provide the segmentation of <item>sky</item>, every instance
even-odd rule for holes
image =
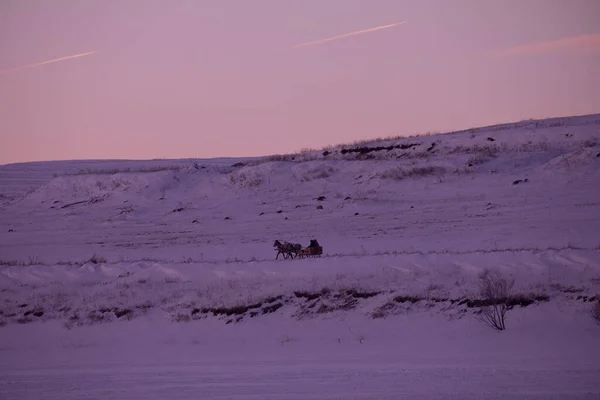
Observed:
[[[381,137],[448,131],[524,119],[600,113],[600,1],[594,0],[301,0],[240,0],[220,1],[198,0],[0,0],[0,163],[72,159],[127,159],[235,157],[269,155]]]

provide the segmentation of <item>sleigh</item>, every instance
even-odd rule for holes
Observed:
[[[273,246],[277,252],[276,261],[281,253],[284,259],[292,259],[296,256],[301,258],[308,257],[314,257],[319,256],[323,254],[323,249],[316,239],[312,239],[309,246],[305,248],[302,248],[302,245],[297,243],[283,242],[283,243],[276,239]]]
[[[320,246],[317,246],[313,247],[308,247],[301,249],[297,252],[297,256],[301,258],[308,257],[314,257],[319,256],[323,254],[323,248]]]

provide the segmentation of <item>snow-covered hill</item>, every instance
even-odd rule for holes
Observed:
[[[64,161],[0,166],[0,333],[5,375],[13,377],[2,387],[14,398],[42,398],[34,389],[22,387],[24,371],[37,367],[81,368],[87,358],[104,367],[114,361],[128,366],[119,373],[159,386],[154,377],[127,372],[132,365],[168,365],[175,370],[187,362],[194,364],[182,376],[193,372],[213,377],[193,385],[206,398],[231,398],[235,393],[245,398],[413,398],[450,398],[447,393],[459,393],[458,398],[595,398],[600,392],[596,377],[600,370],[599,326],[590,314],[600,298],[600,114],[515,123],[446,134],[381,140],[260,158],[133,161]],[[514,282],[507,301],[507,329],[499,334],[480,320],[487,306],[480,285],[490,275]],[[325,248],[322,258],[276,260],[272,242],[277,239],[306,245],[314,238]],[[101,398],[120,398],[118,394],[105,392],[90,378],[83,378],[74,398],[89,392]],[[280,377],[262,391],[250,383],[271,374]],[[219,386],[229,374],[239,378],[229,391]],[[37,369],[42,387],[52,384],[52,376]],[[127,398],[151,396],[124,389]],[[486,378],[489,366],[496,368],[496,379]],[[428,388],[420,383],[424,376],[433,377]],[[262,373],[243,363],[253,359]],[[404,379],[387,375],[390,370],[402,374]],[[110,378],[123,388],[120,375]],[[350,375],[340,375],[341,364]]]

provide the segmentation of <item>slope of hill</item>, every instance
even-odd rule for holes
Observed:
[[[81,368],[90,359],[101,370],[116,362],[122,364],[110,378],[131,397],[152,395],[127,391],[123,379],[133,379],[161,387],[154,375],[168,368],[182,372],[183,386],[199,391],[207,398],[229,398],[235,394],[258,398],[397,398],[404,395],[447,398],[449,387],[462,398],[574,398],[592,398],[599,395],[600,349],[596,344],[600,328],[591,314],[600,296],[600,114],[515,123],[446,134],[381,140],[261,158],[134,161],[68,161],[0,166],[0,292],[0,340],[11,384],[4,386],[13,397],[39,397],[40,392],[18,386],[35,363],[41,390],[51,384],[53,376],[39,367]],[[321,258],[274,259],[273,242],[277,239],[306,245],[316,238],[325,249]],[[506,311],[506,329],[499,334],[486,323],[485,314],[496,306]],[[88,393],[111,399],[89,372],[74,395]],[[492,280],[509,284],[501,299],[486,297],[481,285]],[[261,390],[251,382],[272,375],[279,377]],[[149,375],[130,371],[133,365],[147,365]],[[232,374],[240,379],[227,390],[222,385]],[[199,383],[186,381],[199,373],[207,378]],[[494,380],[486,374],[491,365],[497,371]],[[426,372],[430,386],[418,384]],[[390,371],[402,374],[402,379],[389,375]],[[342,364],[349,375],[339,375]]]

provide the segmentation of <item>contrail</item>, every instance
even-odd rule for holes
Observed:
[[[303,47],[318,44],[330,41],[341,39],[348,37],[362,34],[376,31],[391,28],[405,23],[408,21],[402,21],[402,22],[386,25],[376,27],[358,31],[348,33],[328,38],[309,42],[303,43],[293,46],[293,48]]]
[[[540,42],[536,43],[517,46],[493,52],[500,55],[517,55],[531,53],[538,53],[562,50],[575,50],[595,52],[600,52],[600,33],[594,33],[592,34],[588,34],[563,38],[557,40]]]
[[[0,74],[4,74],[8,73],[15,72],[25,69],[39,66],[52,63],[70,59],[77,58],[97,53],[97,51],[93,51],[91,52],[84,53],[63,57],[54,59],[36,63],[26,65],[10,69],[0,70]]]

